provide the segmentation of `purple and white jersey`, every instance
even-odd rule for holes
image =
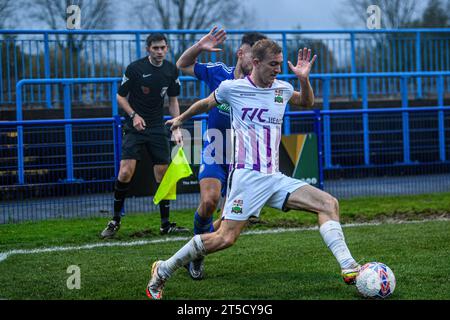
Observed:
[[[279,171],[279,146],[281,139],[283,118],[287,102],[290,100],[294,90],[291,84],[276,79],[270,88],[257,88],[248,76],[244,79],[230,80],[223,81],[215,91],[215,99],[219,104],[228,103],[230,109],[234,154],[233,158],[231,162],[235,168],[245,168],[269,174],[275,173]]]

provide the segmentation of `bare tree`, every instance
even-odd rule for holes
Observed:
[[[129,14],[131,16],[136,16],[140,28],[149,29],[168,29],[177,30],[188,29],[195,30],[204,29],[206,30],[211,28],[213,24],[218,24],[228,29],[249,27],[248,23],[249,9],[239,0],[229,0],[225,1],[211,0],[133,0]],[[181,53],[188,45],[186,42],[186,34],[180,34],[177,51]],[[195,35],[191,33],[188,37],[189,42],[194,41]]]
[[[0,3],[0,29],[6,28],[8,20],[10,20],[13,15],[14,17],[13,13],[16,7],[16,2],[13,0],[1,0]]]
[[[68,15],[66,10],[71,5],[78,5],[81,10],[81,28],[86,30],[97,29],[106,29],[111,27],[113,18],[112,11],[112,6],[115,1],[109,0],[34,0],[33,5],[34,11],[31,13],[33,18],[46,23],[50,29],[57,30],[65,30],[67,26],[66,24]],[[61,41],[59,35],[56,35],[58,43],[61,47],[66,46],[76,50],[82,48],[84,41],[88,36],[87,34],[78,35],[74,34],[66,34],[66,42]]]
[[[428,4],[423,13],[421,19],[414,22],[414,27],[433,28],[437,27],[442,28],[448,27],[450,24],[450,15],[448,10],[450,7],[450,0],[447,0],[446,4],[441,0],[429,0]],[[448,9],[446,10],[446,5]]]
[[[245,8],[239,0],[218,1],[216,0],[134,0],[132,7],[131,14],[137,16],[141,26],[148,29],[209,29],[213,23],[225,22],[228,29],[242,25],[248,16]],[[240,12],[235,9],[240,8]]]
[[[382,15],[381,22],[383,28],[391,29],[409,27],[413,21],[418,9],[418,4],[417,0],[342,0],[340,4],[340,10],[338,20],[343,25],[353,24],[361,25],[361,27],[365,27],[368,16],[367,9],[370,5],[376,5],[380,7]]]

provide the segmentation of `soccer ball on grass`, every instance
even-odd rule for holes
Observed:
[[[396,284],[396,280],[394,275],[391,269],[386,265],[382,263],[378,262],[370,262],[362,266],[360,271],[356,279],[356,285],[357,289],[361,295],[367,298],[379,298],[383,299],[388,297],[394,292]]]

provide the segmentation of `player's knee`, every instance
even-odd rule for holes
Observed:
[[[119,180],[123,182],[129,182],[131,179],[133,175],[134,171],[132,167],[130,166],[124,166],[120,168],[119,175]]]
[[[163,177],[165,174],[167,170],[167,166],[166,166],[160,165],[162,166],[155,166],[154,168],[154,172],[155,180],[159,183],[161,182]]]
[[[202,197],[201,201],[201,205],[203,208],[205,213],[212,214],[216,209],[218,205],[220,197],[220,195],[216,195],[213,193],[209,193]]]
[[[337,199],[331,196],[324,201],[324,213],[325,213],[331,218],[335,219],[339,218],[339,203]]]

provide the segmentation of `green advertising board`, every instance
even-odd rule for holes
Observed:
[[[317,137],[315,133],[309,133],[307,134],[300,134],[285,136],[282,137],[282,143],[280,147],[280,156],[282,157],[280,160],[282,168],[281,169],[284,173],[293,177],[304,181],[314,186],[319,188],[320,184],[318,160],[318,150]]]

